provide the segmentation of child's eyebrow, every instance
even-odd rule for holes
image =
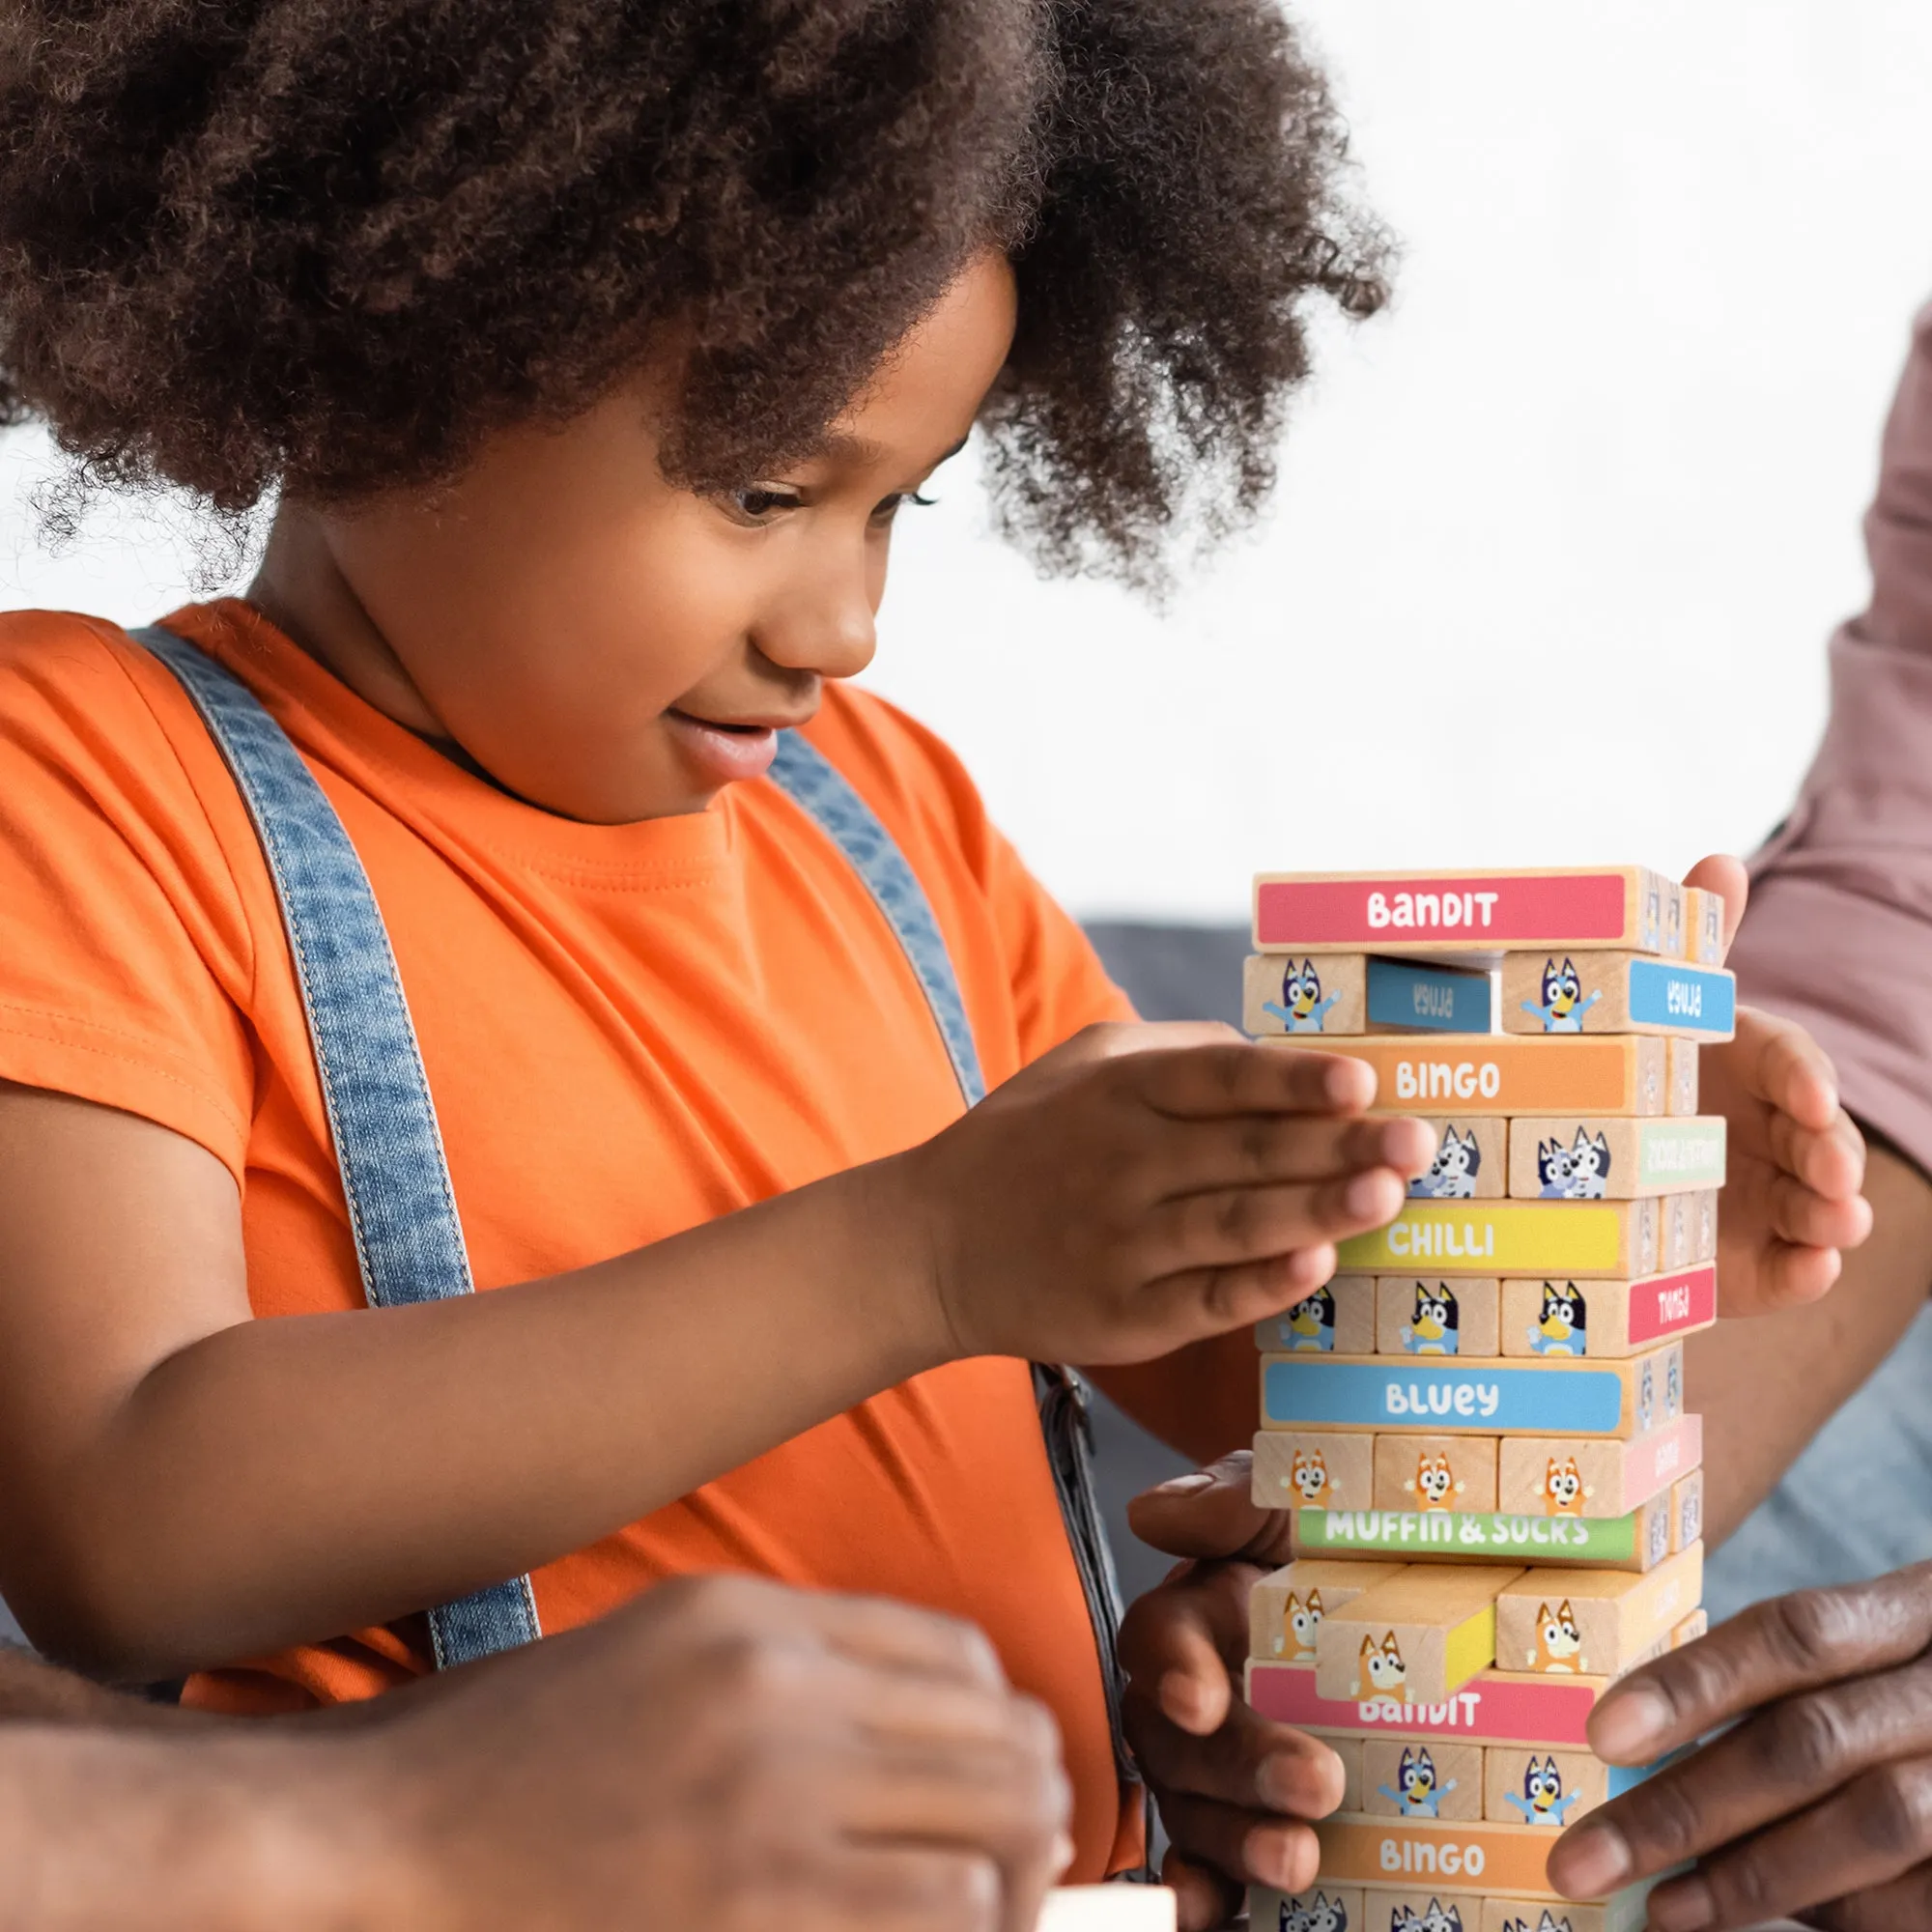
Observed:
[[[811,456],[861,467],[880,466],[890,460],[892,453],[873,440],[838,432],[829,432],[815,441],[810,452]],[[934,468],[963,451],[970,438],[970,432],[932,461]]]

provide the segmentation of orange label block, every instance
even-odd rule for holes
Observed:
[[[1271,1050],[1307,1050],[1353,1057],[1374,1068],[1378,1078],[1376,1111],[1437,1117],[1583,1116],[1663,1116],[1667,1106],[1668,1043],[1657,1036],[1529,1037],[1483,1034],[1306,1039],[1284,1037],[1262,1042]]]

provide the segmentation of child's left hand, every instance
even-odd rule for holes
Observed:
[[[1828,1058],[1801,1026],[1751,1008],[1739,1008],[1735,1039],[1702,1050],[1700,1112],[1723,1115],[1729,1122],[1728,1178],[1719,1205],[1719,1302],[1725,1316],[1755,1315],[1818,1300],[1839,1275],[1841,1249],[1861,1245],[1871,1230],[1871,1210],[1861,1195],[1864,1166],[1863,1138],[1839,1102],[1835,1077]],[[1725,944],[1727,951],[1743,913],[1748,883],[1744,867],[1734,858],[1712,856],[1691,868],[1685,883],[1722,894],[1726,910]]]

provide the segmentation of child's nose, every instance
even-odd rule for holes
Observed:
[[[828,567],[785,586],[757,627],[756,643],[765,656],[781,667],[832,679],[850,678],[866,668],[876,652],[874,598],[863,558],[848,565]]]

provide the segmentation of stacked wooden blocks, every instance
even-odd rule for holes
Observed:
[[[1608,1681],[1702,1631],[1701,1418],[1684,1411],[1683,1337],[1716,1320],[1717,1195],[1725,1170],[1725,1122],[1697,1115],[1697,1045],[1732,1035],[1735,985],[1721,966],[1722,903],[1640,867],[1435,876],[1266,875],[1257,881],[1245,1006],[1251,1033],[1364,1059],[1378,1074],[1378,1110],[1427,1117],[1438,1137],[1437,1157],[1392,1226],[1342,1243],[1338,1275],[1309,1302],[1261,1326],[1263,1427],[1254,1443],[1256,1502],[1293,1511],[1294,1560],[1256,1586],[1247,1695],[1258,1712],[1325,1737],[1344,1761],[1344,1806],[1322,1824],[1319,1885],[1293,1899],[1258,1889],[1249,1901],[1256,1932],[1630,1932],[1644,1918],[1639,1890],[1575,1905],[1549,1890],[1545,1861],[1557,1830],[1642,1776],[1592,1757],[1584,1722]]]

